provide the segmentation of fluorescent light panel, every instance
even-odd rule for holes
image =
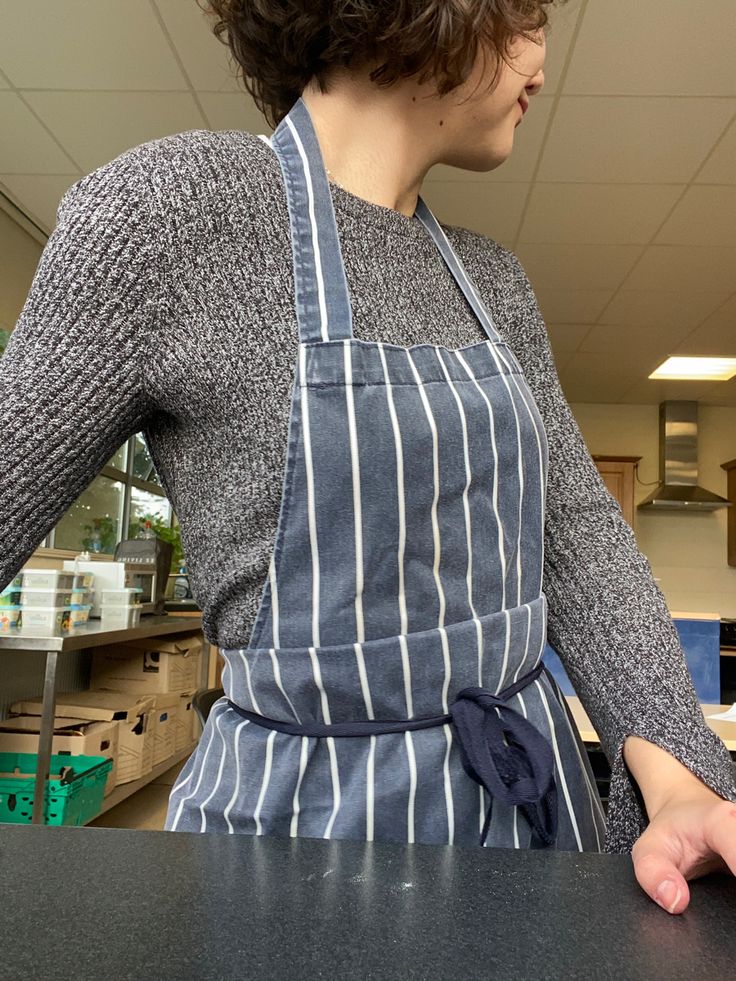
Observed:
[[[736,375],[736,358],[698,357],[670,357],[647,377],[654,379],[704,380],[719,381],[726,381]]]

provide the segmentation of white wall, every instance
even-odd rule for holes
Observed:
[[[727,565],[726,508],[713,512],[698,513],[647,511],[636,510],[634,528],[639,546],[651,563],[671,610],[716,613],[723,617],[736,617],[736,569]],[[571,407],[591,453],[617,455],[640,455],[639,474],[641,481],[656,483],[658,478],[658,405],[575,404]],[[699,407],[699,484],[725,497],[727,488],[727,475],[720,464],[736,458],[736,407]],[[654,487],[636,484],[635,503],[647,497]]]

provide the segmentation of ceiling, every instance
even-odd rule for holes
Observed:
[[[553,14],[544,89],[517,130],[515,152],[501,168],[485,176],[438,166],[431,173],[423,193],[442,221],[474,227],[515,251],[528,273],[546,320],[566,396],[573,402],[655,403],[665,398],[694,398],[705,404],[736,406],[736,382],[651,382],[646,375],[669,354],[736,356],[736,73],[733,68],[736,8],[732,0],[572,0]],[[195,128],[269,130],[234,78],[223,47],[212,35],[194,0],[0,0],[0,191],[45,233],[53,227],[58,200],[70,184],[131,146],[171,133]],[[0,247],[11,248],[0,223]]]

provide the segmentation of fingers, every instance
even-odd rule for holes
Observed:
[[[670,914],[681,914],[688,906],[690,899],[689,888],[685,879],[655,836],[648,840],[646,831],[632,849],[632,857],[636,879],[646,894]]]

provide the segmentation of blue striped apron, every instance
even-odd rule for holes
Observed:
[[[592,777],[556,686],[540,665],[546,638],[546,601],[542,588],[547,446],[542,420],[515,356],[500,336],[441,227],[420,198],[414,218],[424,225],[489,339],[458,350],[425,344],[409,348],[354,339],[351,306],[329,186],[310,113],[300,99],[269,141],[281,164],[290,216],[300,343],[294,383],[281,510],[269,572],[248,647],[223,650],[225,697],[214,705],[200,742],[171,793],[166,828],[176,830],[491,846],[602,850],[604,819]]]

